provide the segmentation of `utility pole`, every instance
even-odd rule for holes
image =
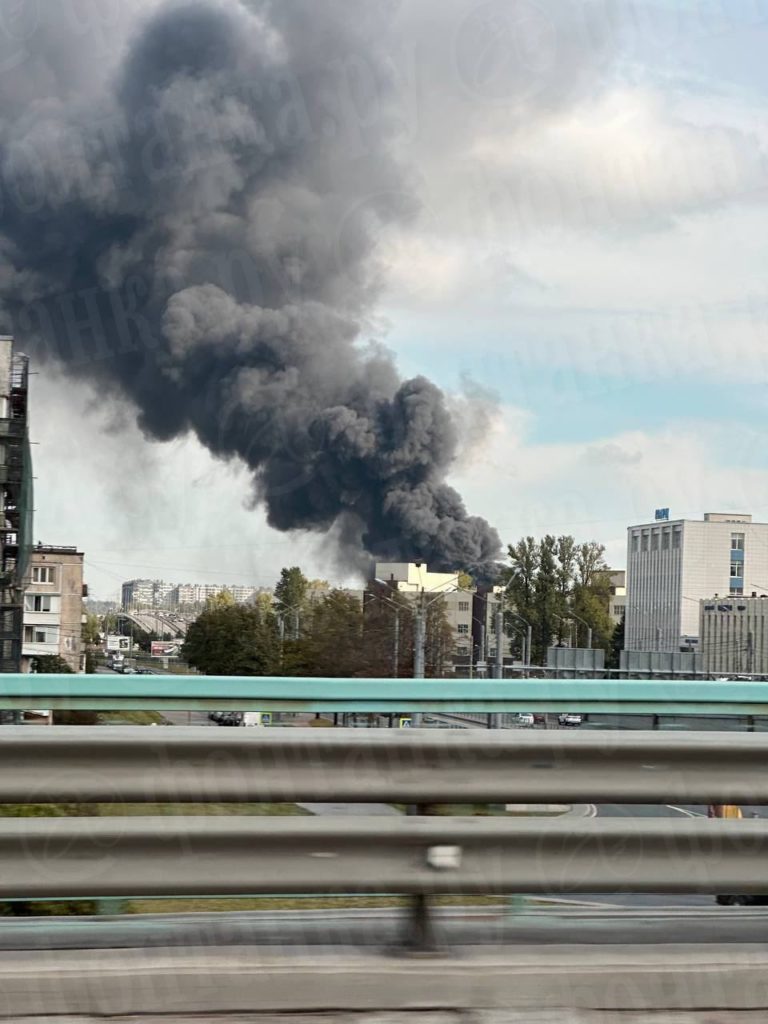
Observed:
[[[418,597],[414,613],[415,622],[414,653],[414,660],[413,677],[422,680],[425,676],[426,620],[424,594],[423,588]],[[421,715],[418,711],[411,714],[412,727],[419,727],[421,723]]]
[[[396,609],[394,613],[394,627],[393,650],[393,678],[397,678],[399,671],[399,610]]]
[[[503,595],[500,594],[497,603],[495,614],[496,651],[495,664],[495,678],[500,680],[503,679],[504,637],[503,628]],[[501,722],[501,715],[497,712],[489,713],[488,720],[488,727],[492,729],[496,729],[500,728]]]

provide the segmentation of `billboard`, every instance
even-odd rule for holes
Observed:
[[[107,635],[106,640],[106,649],[108,652],[123,651],[131,651],[132,647],[132,638],[127,636],[115,635]]]
[[[152,657],[176,657],[180,656],[180,652],[183,640],[178,639],[169,641],[152,641],[150,650]]]

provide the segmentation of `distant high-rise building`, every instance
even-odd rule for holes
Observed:
[[[698,648],[700,602],[715,595],[741,597],[746,589],[759,595],[768,593],[768,523],[753,523],[751,515],[707,513],[702,520],[669,520],[662,516],[654,522],[628,527],[625,650],[675,652]]]

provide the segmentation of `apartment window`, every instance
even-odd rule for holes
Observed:
[[[656,553],[659,549],[659,531],[653,531],[651,535],[651,551]]]
[[[36,626],[24,626],[24,643],[47,644],[58,644],[58,630]]]
[[[632,534],[632,553],[638,553],[639,549],[639,534]]]
[[[25,606],[28,611],[39,612],[48,612],[52,611],[52,598],[50,595],[28,594],[25,599]]]
[[[497,649],[495,648],[491,648],[489,652],[489,658],[494,659],[496,658],[497,654]]]
[[[649,546],[649,536],[647,532],[642,533],[641,546],[641,551],[645,553],[648,552]]]
[[[470,607],[468,601],[458,601],[458,612],[468,612]]]
[[[670,532],[671,531],[667,530],[662,531],[661,546],[661,551],[668,551],[670,547]]]
[[[613,605],[613,615],[619,617],[624,614],[625,608],[623,605]]]
[[[457,633],[461,635],[467,635],[469,632],[469,627],[467,623],[457,624]]]
[[[730,575],[731,579],[741,579],[743,576],[743,572],[744,566],[743,562],[731,562],[730,567]]]
[[[744,533],[731,533],[731,549],[733,550],[744,551]]]
[[[32,569],[32,582],[36,584],[53,584],[55,581],[55,571],[53,566],[34,566]]]

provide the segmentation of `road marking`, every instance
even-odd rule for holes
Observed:
[[[674,811],[683,815],[691,818],[700,817],[707,817],[703,812],[696,812],[690,811],[680,807],[673,805],[664,805]]]

